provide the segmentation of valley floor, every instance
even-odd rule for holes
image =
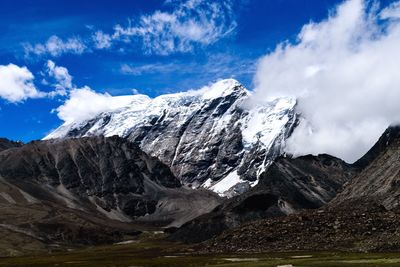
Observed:
[[[154,235],[149,238],[148,236],[141,240],[129,241],[119,244],[86,248],[74,249],[67,252],[57,252],[45,255],[37,255],[20,257],[0,258],[0,266],[5,267],[30,266],[34,267],[67,266],[71,267],[75,266],[86,267],[117,267],[140,266],[147,267],[151,266],[164,267],[171,266],[175,267],[202,266],[222,266],[226,267],[241,266],[283,266],[287,267],[292,266],[315,266],[322,267],[345,266],[400,266],[400,253],[354,253],[332,252],[296,252],[252,254],[218,254],[196,255],[198,253],[190,247],[175,243],[167,242]]]

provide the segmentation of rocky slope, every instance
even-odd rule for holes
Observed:
[[[344,183],[348,181],[353,174],[358,170],[341,160],[328,155],[320,155],[318,156],[305,156],[297,158],[283,157],[278,158],[268,169],[266,172],[261,175],[259,183],[253,188],[247,192],[234,198],[230,199],[216,208],[211,213],[203,215],[196,219],[187,223],[172,233],[171,238],[177,240],[188,242],[197,242],[205,240],[219,234],[224,230],[238,226],[244,222],[252,221],[263,218],[284,216],[297,212],[302,209],[315,209],[324,205],[332,199],[341,188]]]
[[[362,172],[357,175],[347,184],[345,188],[333,201],[331,205],[341,205],[346,202],[356,200],[364,200],[375,201],[382,204],[387,209],[396,209],[400,207],[400,126],[395,126],[387,129],[375,145],[358,161],[354,164],[364,167]]]
[[[6,246],[11,255],[22,243],[27,251],[30,245],[38,247],[46,247],[52,244],[94,244],[117,241],[125,234],[135,233],[145,225],[147,228],[153,226],[179,225],[213,209],[222,200],[214,193],[202,190],[192,190],[181,186],[179,181],[164,164],[140,150],[138,146],[127,140],[116,136],[107,138],[103,137],[95,137],[75,139],[40,141],[35,141],[20,147],[9,148],[0,152],[0,226],[0,232],[11,237],[0,242],[0,248]],[[6,244],[15,237],[14,247]]]
[[[7,149],[15,147],[19,147],[23,145],[21,142],[17,142],[9,140],[5,138],[0,138],[0,152]]]
[[[348,251],[400,251],[400,230],[398,226],[400,222],[400,214],[392,211],[388,211],[382,206],[376,203],[364,201],[366,202],[349,202],[342,206],[331,209],[309,210],[283,217],[261,220],[243,225],[239,227],[225,232],[221,235],[197,246],[195,250],[204,253],[252,252],[291,251],[330,251],[335,250]]]
[[[194,91],[159,96],[153,99],[143,95],[128,96],[123,97],[129,105],[109,112],[104,112],[89,120],[65,124],[46,137],[46,139],[103,135],[107,136],[116,135],[127,138],[136,143],[147,153],[157,158],[170,167],[174,175],[180,179],[183,184],[196,188],[204,187],[225,196],[230,196],[244,192],[257,183],[259,176],[274,159],[281,154],[285,139],[289,136],[296,122],[295,105],[295,100],[286,98],[278,99],[261,106],[253,106],[248,110],[250,93],[237,81],[231,79],[220,81],[210,86]]]
[[[242,251],[251,252],[293,250],[328,250],[385,251],[400,251],[400,232],[398,226],[400,222],[399,195],[399,188],[398,184],[400,169],[399,161],[400,155],[400,127],[396,126],[388,128],[371,150],[351,167],[359,170],[332,201],[317,210],[302,211],[289,216],[252,222],[228,231],[200,246],[203,251],[213,252]]]
[[[133,144],[117,137],[105,138],[99,137],[95,138],[72,139],[63,141],[32,142],[20,148],[4,150],[0,155],[0,175],[14,184],[27,182],[39,184],[49,192],[54,192],[53,196],[62,199],[71,208],[81,208],[83,200],[91,203],[106,214],[113,216],[129,217],[142,216],[155,210],[156,203],[152,195],[146,196],[145,183],[153,183],[168,188],[176,188],[181,186],[179,181],[172,174],[168,168],[155,159],[148,156]]]

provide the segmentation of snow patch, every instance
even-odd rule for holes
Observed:
[[[244,146],[249,149],[256,143],[261,142],[265,148],[269,149],[278,136],[282,133],[288,122],[290,120],[289,111],[293,109],[296,104],[296,100],[289,98],[279,98],[264,106],[257,106],[249,110],[249,114],[244,119],[242,123],[242,133]]]

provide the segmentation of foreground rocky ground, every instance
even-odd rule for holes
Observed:
[[[330,250],[343,251],[400,251],[400,213],[394,210],[390,211],[376,203],[366,202],[353,203],[355,202],[338,207],[327,207],[323,209],[306,211],[285,217],[256,221],[225,232],[221,235],[199,245],[198,249],[204,253],[251,252],[294,251],[326,251]]]

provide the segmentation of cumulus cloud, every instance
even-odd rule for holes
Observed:
[[[20,67],[14,64],[10,64],[6,65],[0,65],[0,97],[12,103],[15,103],[23,101],[29,98],[37,98],[44,97],[46,94],[38,90],[35,86],[33,82],[34,78],[33,74],[25,67]]]
[[[132,99],[125,97],[114,97],[106,93],[98,93],[86,86],[82,88],[75,88],[70,91],[69,98],[65,101],[63,105],[59,106],[55,111],[60,119],[64,121],[66,125],[67,124],[80,122],[89,119],[102,112],[110,111],[127,105],[127,100],[128,102]]]
[[[57,36],[53,35],[44,43],[38,43],[33,45],[31,44],[24,44],[25,56],[37,55],[35,56],[50,55],[56,57],[66,53],[77,54],[81,54],[87,50],[87,47],[83,41],[79,38],[74,37],[63,40]]]
[[[53,61],[49,60],[48,59],[46,66],[46,71],[49,77],[54,79],[55,83],[51,85],[55,86],[55,91],[54,91],[50,93],[52,96],[59,95],[65,96],[67,94],[67,90],[72,88],[73,86],[72,81],[72,77],[69,73],[67,68],[60,66],[56,66],[56,65]]]
[[[286,150],[295,155],[325,153],[329,153],[351,162],[357,159],[367,151],[389,125],[400,121],[400,107],[398,103],[400,96],[400,52],[400,23],[394,19],[399,2],[382,9],[373,2],[358,0],[349,0],[344,2],[326,19],[320,22],[312,22],[304,26],[298,36],[298,41],[294,44],[286,42],[279,45],[276,50],[260,59],[254,81],[256,86],[254,98],[258,100],[284,96],[294,96],[298,98],[298,110],[304,118],[288,142]],[[389,19],[382,22],[382,18]]]

